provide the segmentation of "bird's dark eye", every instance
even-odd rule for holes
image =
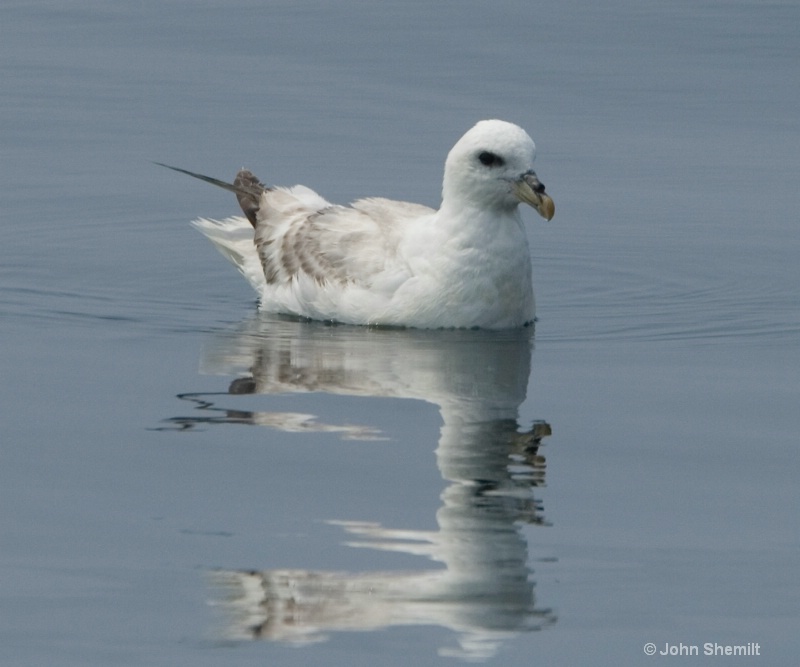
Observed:
[[[494,167],[498,167],[504,165],[504,160],[499,156],[491,152],[483,151],[478,156],[479,161],[485,166]]]

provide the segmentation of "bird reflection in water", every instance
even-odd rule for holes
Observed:
[[[291,392],[323,392],[342,395],[423,399],[438,406],[442,422],[436,449],[437,467],[447,484],[436,512],[437,531],[390,529],[379,524],[348,520],[334,521],[348,536],[348,546],[424,556],[440,565],[428,570],[359,572],[283,569],[257,571],[219,570],[210,575],[219,592],[216,603],[225,613],[225,637],[239,639],[261,639],[300,644],[324,641],[331,632],[372,630],[395,626],[426,625],[446,627],[455,632],[458,646],[441,646],[439,654],[479,661],[491,657],[502,644],[520,633],[540,629],[556,621],[554,612],[536,603],[523,525],[546,525],[542,505],[532,494],[545,481],[545,459],[540,450],[543,438],[551,434],[550,426],[541,420],[526,430],[518,428],[518,410],[525,398],[530,374],[532,330],[498,332],[453,330],[429,331],[328,326],[261,315],[243,323],[237,331],[220,334],[205,355],[203,371],[241,376],[231,383],[230,394],[285,394]],[[291,431],[338,431],[343,438],[381,438],[380,431],[365,425],[338,425],[319,423],[314,416],[294,413],[233,411],[216,406],[222,395],[185,394],[181,396],[196,403],[204,416],[173,418],[172,427],[185,428],[208,423],[251,423]]]

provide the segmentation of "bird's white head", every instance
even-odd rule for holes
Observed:
[[[445,165],[442,197],[444,206],[457,203],[485,210],[512,211],[522,202],[532,205],[547,221],[553,217],[555,208],[552,200],[533,170],[535,144],[525,130],[515,124],[499,120],[482,120],[471,128],[455,145],[449,153]]]

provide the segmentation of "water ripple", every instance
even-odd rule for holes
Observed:
[[[593,340],[633,341],[686,341],[712,343],[723,339],[756,343],[796,343],[800,332],[800,294],[789,285],[768,275],[732,274],[701,266],[690,272],[668,273],[641,262],[636,266],[609,266],[586,256],[563,256],[539,262],[547,267],[548,279],[537,283],[539,320],[536,337],[538,342],[571,342]]]

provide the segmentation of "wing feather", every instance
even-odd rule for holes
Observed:
[[[255,227],[255,243],[268,286],[287,285],[304,277],[319,285],[356,286],[370,288],[375,277],[382,272],[400,269],[403,262],[396,251],[402,226],[409,218],[435,213],[431,208],[378,198],[359,200],[348,206],[333,206],[305,187],[292,189],[278,188],[267,190],[262,194]]]

